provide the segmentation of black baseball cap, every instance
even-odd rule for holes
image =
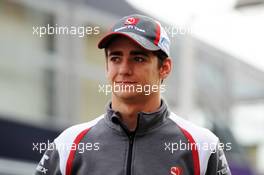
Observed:
[[[99,49],[107,48],[109,43],[115,38],[120,35],[123,36],[127,37],[131,39],[142,47],[147,50],[153,51],[157,51],[159,50],[163,51],[166,55],[168,58],[170,54],[170,41],[168,36],[165,30],[158,21],[146,16],[135,14],[124,17],[117,22],[111,29],[111,31],[107,34],[99,41],[98,46]]]

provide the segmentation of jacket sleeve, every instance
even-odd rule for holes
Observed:
[[[206,174],[207,175],[231,175],[231,172],[227,161],[224,153],[223,149],[218,146],[217,146],[215,150],[214,150],[210,156],[207,167]]]
[[[59,155],[54,143],[52,143],[46,151],[43,156],[38,165],[36,169],[35,175],[62,175],[60,170]]]

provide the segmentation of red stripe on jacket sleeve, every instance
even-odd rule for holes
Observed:
[[[184,129],[180,127],[181,130],[187,139],[190,144],[191,142],[191,148],[193,160],[194,168],[194,175],[200,175],[200,167],[199,158],[198,151],[195,140],[194,140],[192,136],[189,132]]]
[[[73,164],[74,157],[76,152],[76,149],[72,149],[70,148],[71,149],[70,152],[67,162],[66,167],[66,175],[71,175],[72,168]],[[78,134],[74,141],[72,145],[75,145],[74,147],[76,148],[77,146],[85,135],[87,134],[90,129],[90,128],[83,130],[82,132]]]
[[[160,26],[157,21],[156,23],[156,37],[154,41],[154,44],[157,45],[158,45],[160,38],[160,29],[161,31]]]

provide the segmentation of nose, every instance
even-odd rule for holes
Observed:
[[[131,75],[133,71],[132,70],[132,66],[126,58],[120,65],[119,70],[119,74],[122,75]]]

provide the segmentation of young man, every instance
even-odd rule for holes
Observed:
[[[168,109],[166,104],[161,98],[160,94],[162,82],[171,72],[172,61],[169,57],[169,49],[170,41],[165,31],[160,24],[160,23],[148,17],[140,15],[132,15],[123,18],[116,23],[109,34],[108,34],[99,42],[98,48],[105,48],[107,77],[113,89],[119,89],[112,91],[112,97],[105,114],[90,122],[76,125],[65,130],[54,142],[46,152],[40,162],[37,168],[36,174],[58,174],[68,175],[72,174],[95,175],[175,175],[212,175],[231,174],[224,153],[220,147],[219,139],[207,129],[201,128],[190,123],[179,117]]]

